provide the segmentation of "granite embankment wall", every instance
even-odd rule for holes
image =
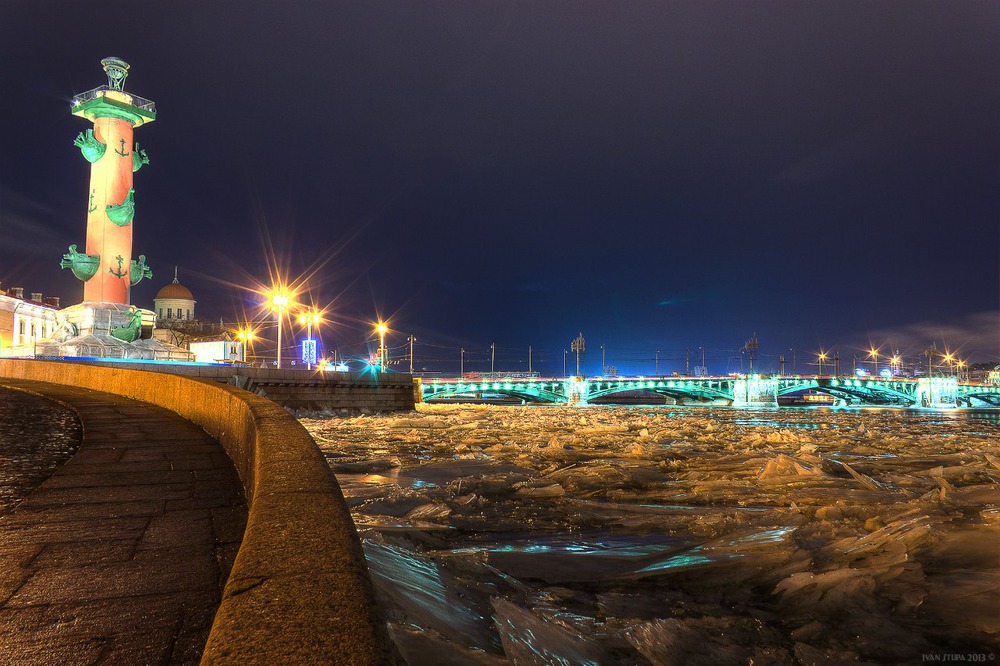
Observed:
[[[211,380],[70,362],[0,359],[0,376],[67,384],[113,393],[165,407],[204,428],[224,446],[240,476],[248,501],[248,523],[203,655],[202,664],[378,664],[395,662],[395,652],[378,612],[360,544],[344,499],[325,460],[306,430],[280,406],[264,398]]]
[[[281,369],[198,364],[167,364],[130,361],[126,367],[153,372],[167,373],[231,384],[258,394],[291,409],[397,411],[414,409],[415,402],[420,402],[422,398],[419,379],[404,373],[392,373],[378,374],[369,372],[351,373],[328,372],[317,369],[307,370],[303,367]],[[99,365],[107,367],[124,367],[120,361],[86,361],[90,365]]]

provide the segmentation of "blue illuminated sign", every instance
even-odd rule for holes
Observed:
[[[306,339],[302,341],[302,356],[301,354],[302,361],[308,364],[316,364],[317,360],[317,341],[314,339]]]

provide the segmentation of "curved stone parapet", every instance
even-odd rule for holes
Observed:
[[[276,403],[233,387],[176,375],[68,362],[0,359],[0,376],[67,384],[103,391],[162,406],[201,426],[224,446],[244,485],[249,509],[247,527],[202,657],[202,664],[395,664],[396,654],[379,613],[358,537],[342,494],[319,449],[304,428]]]

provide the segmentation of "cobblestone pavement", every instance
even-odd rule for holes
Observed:
[[[32,394],[0,387],[0,516],[10,512],[32,490],[52,475],[53,471],[77,450],[82,433],[76,414],[67,407]]]
[[[221,593],[246,525],[246,507],[241,485],[222,446],[198,427],[167,410],[104,393],[58,385],[2,379],[0,385],[25,388],[72,405],[78,412],[84,434],[79,450],[11,512],[0,518],[0,662],[15,664],[167,664],[198,663]]]

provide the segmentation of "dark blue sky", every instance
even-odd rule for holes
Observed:
[[[498,369],[522,368],[530,344],[552,372],[561,371],[562,351],[581,329],[588,340],[587,368],[596,373],[605,342],[610,363],[625,371],[652,372],[654,351],[661,350],[661,370],[681,369],[684,348],[707,347],[711,371],[736,370],[743,341],[756,331],[765,365],[781,354],[839,348],[844,359],[871,343],[917,353],[933,341],[984,361],[997,357],[1000,340],[1000,4],[988,2],[424,2],[182,2],[95,6],[15,1],[0,6],[4,138],[0,148],[0,282],[77,301],[83,286],[57,264],[68,244],[84,242],[88,166],[71,141],[87,125],[67,112],[71,96],[106,82],[98,60],[112,54],[132,63],[127,89],[157,102],[159,119],[136,133],[153,162],[136,175],[135,254],[146,254],[157,278],[133,288],[133,302],[148,307],[177,264],[203,315],[228,318],[255,307],[250,296],[224,285],[268,279],[264,235],[293,275],[329,259],[308,283],[337,324],[323,333],[328,346],[349,348],[363,341],[376,310],[392,318],[395,344],[412,332],[424,357],[456,358],[460,345],[484,359],[491,341],[498,345]]]

